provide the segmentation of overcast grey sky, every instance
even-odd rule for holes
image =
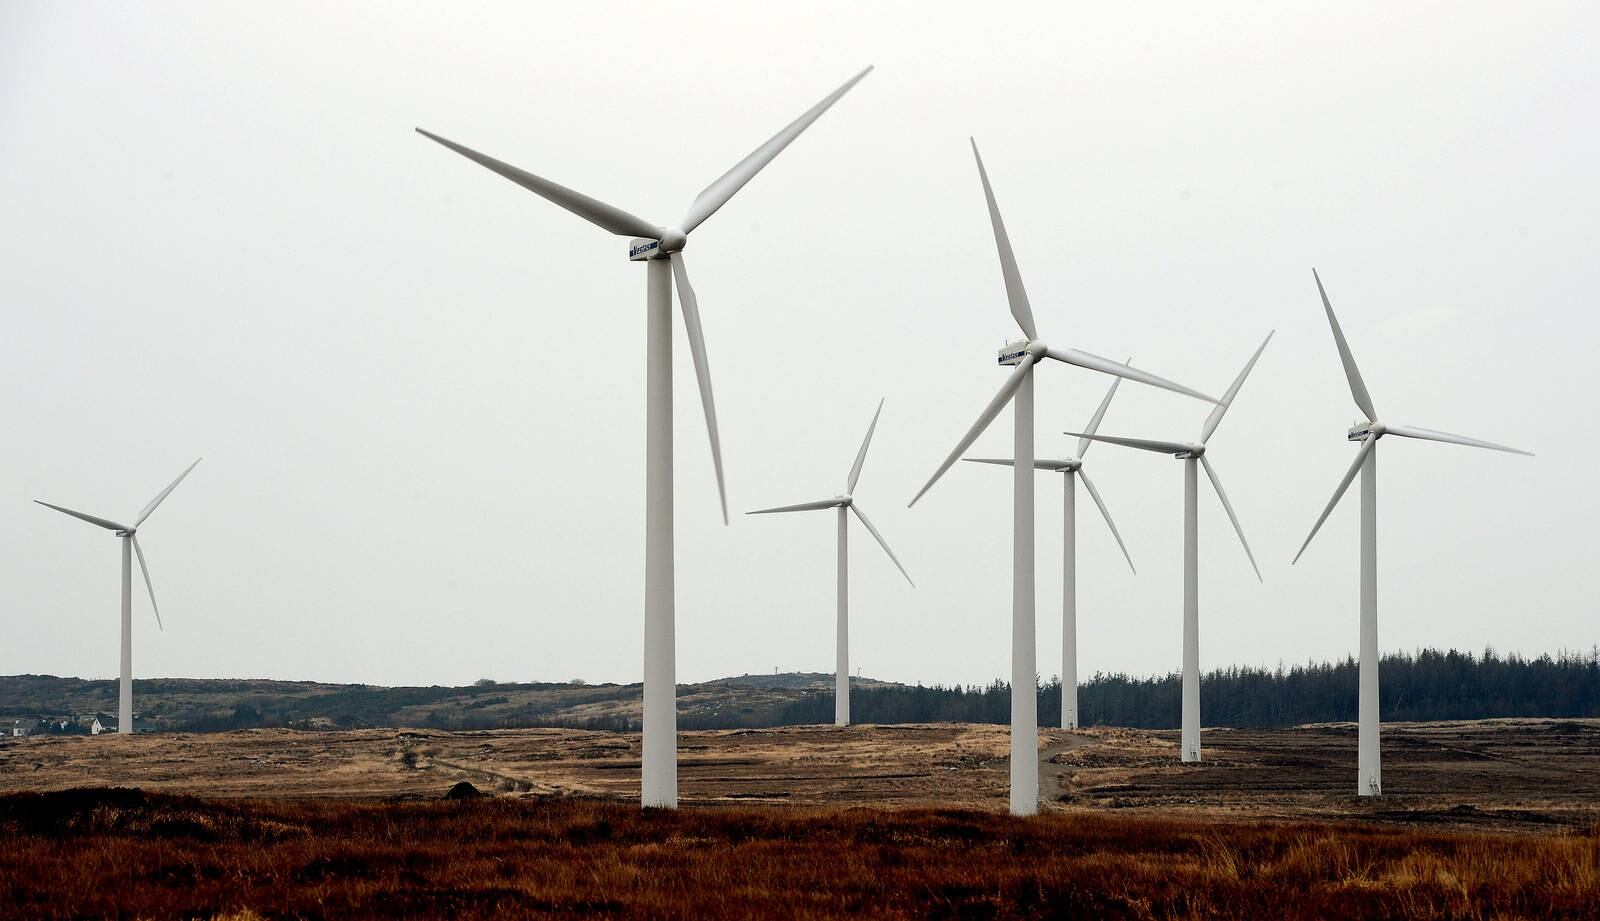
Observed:
[[[644,268],[625,262],[627,244],[412,133],[420,125],[661,223],[674,222],[702,187],[865,64],[878,67],[695,234],[687,253],[701,305],[724,440],[731,508],[741,511],[838,493],[877,399],[888,399],[857,495],[919,583],[910,590],[862,530],[853,531],[852,659],[867,675],[903,680],[983,682],[1009,673],[1010,485],[1004,470],[961,464],[912,510],[904,507],[1003,380],[995,349],[1015,337],[967,135],[978,138],[1046,341],[1121,358],[1206,391],[1221,392],[1269,328],[1277,333],[1210,448],[1263,569],[1258,585],[1213,495],[1200,497],[1202,666],[1341,658],[1357,649],[1357,508],[1353,491],[1296,567],[1288,562],[1353,456],[1343,431],[1356,417],[1311,277],[1320,269],[1382,418],[1525,446],[1531,459],[1395,438],[1384,442],[1380,503],[1380,644],[1543,651],[1596,643],[1595,360],[1597,7],[1586,3],[932,4],[0,4],[0,492],[0,673],[116,674],[118,551],[113,536],[30,503],[36,497],[110,517],[131,516],[197,455],[206,459],[141,531],[168,629],[135,597],[135,676],[254,676],[417,684],[499,680],[639,680],[642,658]],[[832,513],[721,520],[681,322],[676,330],[679,679],[833,666]],[[1133,577],[1087,501],[1079,513],[1080,671],[1168,672],[1181,661],[1181,467],[1174,460],[1097,445],[1087,460],[1140,568]],[[1039,453],[1068,452],[1109,380],[1052,362],[1038,374]],[[1039,670],[1060,669],[1060,477],[1039,477]],[[1102,431],[1190,440],[1208,407],[1173,394],[1124,385]],[[1010,452],[1008,412],[973,453]]]

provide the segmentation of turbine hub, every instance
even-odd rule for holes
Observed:
[[[1082,460],[1075,458],[1066,458],[1061,461],[1058,469],[1064,472],[1074,472],[1082,468]]]
[[[660,241],[660,251],[667,254],[681,251],[687,244],[687,234],[677,227],[671,227],[666,229]]]
[[[1185,451],[1174,455],[1177,459],[1198,459],[1204,455],[1206,448],[1205,444],[1189,444]]]
[[[117,537],[122,538],[126,538],[133,537],[136,533],[137,528],[129,528],[114,532]]]

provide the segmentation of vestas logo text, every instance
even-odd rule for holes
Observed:
[[[1029,353],[1024,349],[1019,351],[1008,353],[1002,353],[998,360],[1001,365],[1012,361],[1018,361]]]
[[[630,249],[629,256],[631,258],[656,249],[659,245],[659,241],[652,241],[632,248]]]

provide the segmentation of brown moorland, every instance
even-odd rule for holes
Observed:
[[[580,914],[676,918],[978,917],[1005,918],[1600,917],[1600,720],[1504,720],[1385,725],[1385,797],[1353,797],[1354,726],[1328,725],[1266,730],[1207,730],[1205,765],[1178,764],[1176,733],[1115,729],[1040,732],[1043,816],[1022,821],[1005,816],[1008,732],[1001,726],[956,724],[690,732],[680,735],[681,812],[639,812],[637,735],[562,730],[317,732],[266,730],[199,735],[6,739],[0,742],[0,917],[535,917]],[[466,780],[490,796],[441,802],[441,794]]]
[[[219,800],[105,789],[0,796],[0,876],[6,917],[20,919],[103,917],[354,918],[445,917],[466,919],[588,915],[698,919],[743,918],[1591,918],[1600,910],[1600,837],[1594,827],[1578,834],[1516,835],[1360,823],[1229,821],[1074,813],[1020,820],[986,811],[720,807],[663,812],[597,799],[489,798],[455,801]]]
[[[1387,724],[1384,728],[1385,797],[1355,798],[1355,728],[1350,723],[1275,729],[1215,729],[1204,732],[1205,764],[1179,764],[1177,733],[1107,728],[1041,731],[1041,806],[1047,810],[1204,818],[1293,819],[1350,818],[1467,829],[1535,832],[1587,827],[1600,820],[1600,720],[1495,720],[1466,722]],[[472,731],[374,730],[314,732],[274,729],[223,733],[5,739],[0,742],[0,793],[111,785],[202,797],[436,797],[459,780],[505,797],[579,796],[637,801],[640,738],[635,734],[549,729]],[[696,805],[793,805],[1006,809],[1008,729],[975,723],[892,726],[820,726],[684,732],[678,737],[682,802]]]

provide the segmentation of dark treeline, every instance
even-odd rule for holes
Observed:
[[[1521,656],[1434,650],[1384,655],[1380,664],[1381,718],[1386,721],[1473,719],[1503,717],[1600,717],[1600,650],[1586,654],[1565,652],[1528,659]],[[1336,663],[1314,663],[1278,668],[1232,667],[1203,674],[1200,705],[1206,726],[1265,727],[1357,719],[1358,663],[1352,658]],[[852,690],[851,717],[857,723],[893,723],[945,721],[1009,723],[1010,688],[999,681],[985,687],[872,687]],[[1079,686],[1080,724],[1142,728],[1178,728],[1180,715],[1181,676],[1138,677],[1101,673]],[[832,720],[833,694],[821,691],[784,709],[779,724],[827,723]],[[1039,689],[1039,722],[1043,726],[1060,725],[1060,683],[1054,680]]]

